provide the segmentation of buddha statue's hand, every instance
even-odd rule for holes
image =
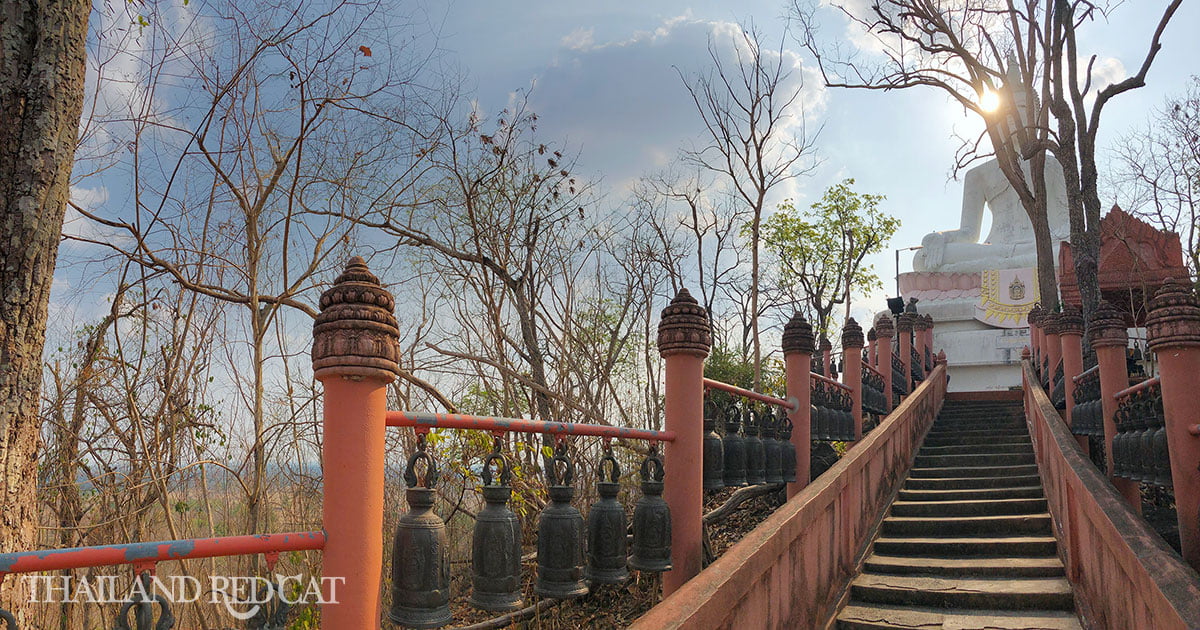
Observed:
[[[924,264],[925,269],[931,270],[935,270],[943,264],[945,251],[948,240],[946,233],[942,232],[934,232],[926,235],[922,241],[922,247],[920,254]]]

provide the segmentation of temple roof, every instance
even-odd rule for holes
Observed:
[[[1100,220],[1101,244],[1098,272],[1100,289],[1108,300],[1121,306],[1134,321],[1140,321],[1144,313],[1144,302],[1168,277],[1188,282],[1189,274],[1183,263],[1181,244],[1178,234],[1157,229],[1115,206]],[[1063,242],[1059,252],[1059,287],[1063,302],[1077,307],[1082,304],[1075,275],[1073,251],[1069,243]]]

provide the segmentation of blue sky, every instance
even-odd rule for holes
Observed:
[[[752,21],[774,42],[784,29],[783,2],[547,2],[498,3],[480,0],[458,0],[432,18],[441,21],[441,45],[461,64],[484,112],[502,108],[514,90],[534,87],[531,100],[545,136],[563,140],[581,153],[578,171],[601,176],[609,203],[620,203],[627,183],[674,160],[680,147],[696,139],[701,127],[675,67],[687,74],[706,70],[708,36],[733,23]],[[816,149],[823,161],[817,172],[799,181],[786,193],[806,205],[841,178],[855,177],[858,190],[888,195],[886,209],[903,221],[892,247],[916,245],[927,232],[958,227],[961,185],[949,179],[959,135],[973,138],[981,126],[936,89],[887,92],[824,90],[811,75],[805,88],[810,118],[823,127]],[[1147,116],[1167,95],[1180,93],[1200,54],[1195,32],[1200,23],[1200,6],[1185,2],[1163,37],[1163,47],[1143,89],[1119,96],[1104,109],[1100,140],[1102,172],[1106,149],[1122,134],[1144,123]],[[1097,67],[1118,78],[1138,67],[1165,1],[1141,0],[1118,7],[1110,22],[1093,23],[1081,34],[1080,51],[1101,54]],[[880,276],[892,276],[892,252],[875,259]],[[827,13],[829,33],[845,32],[838,17]],[[785,43],[810,68],[810,59],[792,39]],[[902,255],[902,270],[910,256]]]
[[[708,71],[708,41],[729,42],[739,23],[753,23],[769,42],[778,42],[785,27],[783,0],[729,2],[582,2],[454,0],[448,3],[426,1],[424,5],[405,5],[401,13],[416,8],[417,31],[429,24],[435,31],[440,60],[462,72],[466,90],[484,112],[495,113],[509,103],[515,91],[529,91],[542,139],[580,153],[574,175],[596,181],[601,203],[618,208],[628,202],[628,187],[640,177],[670,165],[682,149],[700,140],[701,125],[680,76]],[[939,91],[928,89],[883,92],[824,89],[806,53],[789,37],[783,44],[802,66],[796,77],[806,80],[802,100],[809,129],[822,128],[815,150],[822,163],[811,175],[790,182],[775,198],[791,197],[801,206],[812,202],[828,187],[846,177],[856,178],[858,191],[887,195],[884,209],[903,221],[892,248],[917,245],[925,233],[957,227],[962,186],[949,178],[959,136],[974,137],[981,125]],[[1200,22],[1200,5],[1185,2],[1164,36],[1164,46],[1144,88],[1117,97],[1105,110],[1100,139],[1102,172],[1107,151],[1115,138],[1141,124],[1166,95],[1180,93],[1200,56],[1200,41],[1193,35]],[[1164,0],[1142,0],[1121,4],[1110,22],[1091,23],[1082,33],[1081,52],[1099,52],[1106,75],[1119,78],[1139,64]],[[76,201],[89,208],[126,205],[124,176],[111,172],[102,181],[85,177],[73,191]],[[95,12],[95,29],[130,28],[124,11]],[[66,275],[58,280],[54,301],[59,305],[83,295]],[[890,250],[871,259],[890,292],[894,257]],[[136,100],[136,83],[109,83],[117,101]],[[830,36],[846,35],[841,17],[827,11],[822,27]],[[176,25],[186,23],[184,6],[168,4],[162,19]],[[860,319],[883,303],[879,291],[854,311]],[[67,230],[99,230],[69,212]],[[85,320],[105,309],[101,301],[85,300]],[[134,72],[115,64],[131,62],[124,57],[109,62],[108,73]],[[79,246],[63,246],[68,258]],[[907,267],[912,254],[904,254],[901,269]]]
[[[539,133],[544,140],[580,153],[573,175],[595,181],[600,203],[614,209],[628,205],[628,187],[640,177],[666,167],[677,158],[680,149],[700,140],[701,125],[678,73],[689,75],[708,70],[708,41],[727,42],[739,23],[753,21],[768,41],[779,41],[784,25],[782,0],[743,2],[580,2],[456,0],[448,4],[425,0],[424,19],[435,26],[442,61],[461,70],[467,91],[483,112],[495,113],[507,105],[515,91],[532,89],[530,103],[539,116]],[[915,246],[928,231],[957,228],[962,186],[948,179],[960,136],[975,136],[980,125],[937,90],[910,90],[890,93],[823,89],[794,40],[784,44],[801,63],[805,114],[810,128],[823,127],[815,149],[823,163],[810,176],[792,181],[777,199],[788,196],[805,206],[842,178],[855,177],[858,191],[888,195],[884,209],[904,222],[891,247]],[[1195,31],[1200,22],[1198,3],[1185,3],[1164,37],[1164,47],[1145,88],[1119,97],[1106,109],[1100,144],[1103,153],[1114,138],[1143,123],[1168,94],[1181,93],[1200,53]],[[65,344],[80,325],[95,321],[110,309],[105,297],[113,282],[96,280],[116,265],[99,246],[67,242],[60,250],[60,266],[52,295],[49,349]],[[1164,1],[1140,0],[1119,8],[1117,25],[1099,24],[1083,33],[1082,49],[1103,53],[1105,70],[1136,67],[1145,52],[1145,44]],[[111,217],[129,217],[131,181],[121,162],[105,173],[88,175],[86,150],[75,173],[74,201]],[[132,58],[154,39],[129,36],[130,49],[106,61],[105,71],[117,79],[93,97],[109,107],[151,102],[136,79],[145,71]],[[890,249],[872,260],[886,289],[856,303],[853,314],[862,322],[883,307],[882,297],[892,290],[893,253]],[[93,30],[109,32],[133,29],[127,13],[150,5],[105,2],[97,3],[113,10],[93,12]],[[205,24],[185,19],[200,3],[162,3],[162,23],[176,31]],[[66,231],[105,241],[113,236],[69,211]],[[310,322],[298,319],[288,334],[291,347],[307,346]],[[235,408],[238,397],[231,383],[218,383],[223,389],[212,396]],[[188,68],[170,66],[164,85],[190,77]],[[129,131],[119,124],[100,131],[119,140]],[[234,345],[225,359],[236,366],[241,360]],[[836,35],[845,27],[835,20],[827,28]],[[96,60],[93,56],[88,76],[94,77]]]

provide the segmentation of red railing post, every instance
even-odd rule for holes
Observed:
[[[832,378],[831,364],[832,366],[832,346],[831,342],[828,338],[823,336],[820,340],[819,345],[819,349],[823,371],[823,375]]]
[[[899,347],[900,359],[903,365],[904,379],[906,384],[905,391],[911,394],[913,390],[912,371],[912,358],[913,334],[915,327],[915,314],[904,312],[897,318],[896,329],[899,336]]]
[[[866,336],[868,351],[868,355],[867,359],[869,364],[878,370],[877,349],[877,340],[875,328],[873,326],[867,330]]]
[[[810,482],[811,450],[811,420],[810,416],[811,394],[810,378],[812,353],[814,349],[814,339],[811,325],[797,311],[785,326],[782,338],[782,348],[785,364],[786,394],[788,399],[797,401],[797,408],[790,413],[789,417],[793,423],[793,431],[791,440],[796,449],[797,459],[796,482],[788,484],[787,495],[790,498],[801,491]]]
[[[1138,484],[1131,480],[1115,477],[1112,448],[1113,438],[1116,434],[1115,413],[1118,405],[1115,394],[1129,386],[1129,381],[1126,360],[1127,334],[1125,321],[1121,312],[1104,300],[1093,314],[1089,332],[1089,339],[1096,353],[1099,372],[1103,416],[1104,442],[1107,476],[1135,513],[1141,513],[1141,500]]]
[[[1058,326],[1062,358],[1064,368],[1065,418],[1066,425],[1071,426],[1074,403],[1074,395],[1076,387],[1074,378],[1083,372],[1082,341],[1082,336],[1084,332],[1084,321],[1079,310],[1068,305],[1059,317]],[[1075,438],[1087,452],[1088,444],[1087,437],[1080,435]]]
[[[394,298],[368,269],[363,259],[356,256],[320,299],[321,312],[314,322],[312,359],[315,377],[323,383],[323,523],[327,536],[323,557],[322,586],[323,593],[322,626],[328,628],[378,628],[381,622],[380,595],[383,554],[383,531],[386,388],[398,372],[399,328],[394,316]]]
[[[877,318],[875,325],[877,340],[877,367],[883,376],[884,386],[885,410],[889,412],[893,409],[893,372],[891,360],[892,356],[892,344],[895,331],[890,315],[884,313]]]
[[[933,348],[933,340],[935,320],[930,314],[924,314],[923,319],[925,323],[924,331],[925,337],[925,350],[927,350],[930,357],[934,359],[935,355]],[[934,365],[929,366],[929,371],[931,371]],[[936,361],[934,363],[936,366]]]
[[[864,336],[861,326],[851,317],[845,322],[842,334],[842,346],[844,366],[843,383],[851,389],[852,411],[854,426],[854,441],[862,440],[863,409],[862,402],[862,350],[864,343]]]
[[[927,338],[929,326],[924,315],[917,315],[914,320],[914,347],[918,360],[918,365],[920,373],[924,375],[931,371],[932,366],[925,363],[925,353],[927,346]]]
[[[663,496],[671,510],[672,550],[672,569],[663,576],[663,595],[669,595],[701,571],[703,558],[702,540],[703,528],[703,377],[704,361],[712,347],[711,332],[707,312],[685,288],[681,290],[662,312],[657,339],[658,349],[665,363],[665,385],[664,428],[675,433],[675,441],[665,444],[665,471]]]
[[[1058,363],[1062,356],[1062,349],[1060,335],[1060,317],[1058,313],[1050,312],[1043,317],[1041,326],[1043,330],[1048,368],[1045,376],[1048,384],[1047,391],[1048,396],[1054,390],[1055,384],[1054,376]]]
[[[1191,432],[1200,418],[1200,305],[1200,301],[1189,288],[1169,279],[1155,295],[1147,323],[1149,348],[1156,353],[1160,371],[1160,381],[1182,555],[1193,568],[1200,570],[1200,523],[1196,519],[1200,512],[1200,472],[1196,469],[1200,458],[1200,438]]]

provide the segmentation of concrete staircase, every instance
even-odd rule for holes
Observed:
[[[904,628],[909,629],[1081,629],[1074,611],[1073,595],[1056,552],[1056,544],[1020,402],[947,402],[919,451],[915,465],[894,502],[860,574],[852,582],[850,600],[837,617],[838,629]]]

